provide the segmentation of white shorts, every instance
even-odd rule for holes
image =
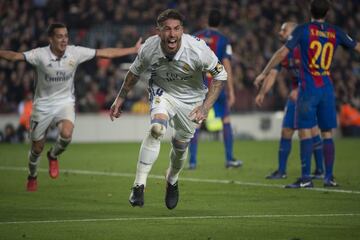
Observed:
[[[74,103],[67,103],[67,104],[56,106],[50,108],[38,107],[34,106],[31,117],[30,140],[34,141],[38,141],[44,138],[49,127],[53,125],[56,125],[59,121],[64,120],[70,120],[74,125],[75,119],[75,108]]]
[[[161,94],[154,95],[151,99],[151,109],[150,111],[152,120],[155,114],[164,114],[168,116],[170,121],[173,125],[175,131],[174,136],[175,139],[180,141],[189,142],[193,136],[198,125],[198,124],[189,119],[189,115],[192,110],[196,107],[202,104],[202,102],[188,103],[184,103],[176,99],[165,92],[161,92]]]

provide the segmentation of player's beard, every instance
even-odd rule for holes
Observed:
[[[179,49],[181,45],[181,37],[178,37],[174,38],[168,38],[165,40],[161,42],[162,48],[166,55],[175,55]],[[175,42],[171,42],[174,40],[175,40]]]

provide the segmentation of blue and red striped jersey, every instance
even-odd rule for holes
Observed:
[[[300,62],[301,62],[299,75],[302,88],[311,89],[318,88],[323,86],[332,84],[330,73],[330,69],[334,54],[335,51],[338,45],[342,45],[346,48],[354,48],[357,42],[347,35],[339,27],[324,22],[312,21],[313,22],[306,23],[296,27],[285,45],[289,49],[291,50],[298,46],[300,51]]]
[[[299,82],[299,78],[300,58],[300,51],[298,47],[296,47],[291,51],[290,51],[286,58],[276,67],[276,70],[280,71],[282,67],[283,68],[287,69],[290,75],[291,83],[291,87],[292,89],[296,89],[298,86]]]
[[[229,41],[227,37],[220,32],[216,30],[208,28],[200,31],[194,34],[197,37],[204,40],[210,48],[215,54],[218,58],[221,63],[225,58],[231,59],[232,53],[232,49]],[[206,75],[206,86],[210,86],[212,79],[210,75]]]

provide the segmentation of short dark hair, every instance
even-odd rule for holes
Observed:
[[[181,13],[174,9],[168,9],[160,13],[157,19],[157,25],[158,27],[162,26],[162,25],[166,20],[171,19],[179,20],[181,25],[183,25],[184,21],[184,17]]]
[[[325,18],[326,15],[330,7],[328,0],[313,0],[311,3],[310,8],[311,14],[314,19],[321,19]]]
[[[212,9],[209,14],[208,21],[209,26],[212,27],[218,27],[220,24],[222,20],[222,16],[220,11],[216,9]]]
[[[55,29],[60,28],[67,28],[65,24],[61,23],[51,23],[48,28],[47,31],[47,33],[49,37],[53,36],[53,35],[55,31]]]

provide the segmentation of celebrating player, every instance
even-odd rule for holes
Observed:
[[[168,209],[174,209],[177,205],[179,196],[178,183],[178,176],[184,165],[187,155],[188,145],[198,125],[207,117],[209,110],[213,105],[222,89],[227,77],[227,73],[214,54],[204,41],[183,33],[183,17],[177,10],[169,9],[161,13],[157,19],[158,35],[148,38],[141,48],[136,59],[132,65],[117,96],[110,110],[110,119],[120,117],[123,103],[127,94],[139,79],[140,74],[150,67],[151,71],[151,77],[149,81],[149,85],[151,108],[151,123],[150,130],[144,139],[140,148],[135,181],[130,196],[129,201],[132,206],[144,206],[144,191],[148,175],[159,154],[160,148],[160,141],[166,130],[170,121],[173,125],[174,129],[170,154],[170,163],[166,175],[166,189],[165,202]],[[214,78],[208,92],[203,83],[203,72],[209,72]]]
[[[51,178],[57,178],[59,174],[58,157],[67,147],[71,141],[74,126],[75,116],[74,76],[78,65],[95,57],[109,58],[113,58],[131,54],[136,54],[141,45],[141,39],[137,42],[135,46],[130,48],[116,48],[92,49],[83,47],[67,45],[69,40],[67,27],[61,23],[53,23],[48,28],[48,32],[49,46],[34,49],[21,53],[12,51],[0,50],[0,57],[12,61],[25,61],[34,66],[36,70],[35,91],[31,121],[30,138],[32,142],[28,157],[29,161],[29,172],[27,186],[28,191],[37,191],[37,168],[39,163],[40,155],[43,150],[46,138],[46,134],[47,130],[52,123],[56,124],[59,130],[59,136],[55,143],[47,153],[47,157],[49,162],[49,173]]]
[[[313,142],[311,133],[311,129],[317,124],[321,130],[323,141],[323,150],[325,162],[325,168],[324,187],[336,187],[338,185],[333,176],[333,169],[335,154],[335,148],[332,136],[332,129],[337,127],[335,100],[333,85],[330,76],[330,68],[335,50],[338,45],[342,45],[347,48],[354,49],[360,53],[360,44],[346,34],[336,26],[326,23],[324,19],[330,6],[327,0],[312,0],[310,8],[312,18],[311,22],[299,26],[293,31],[286,44],[279,49],[273,56],[261,74],[257,76],[256,81],[262,81],[272,69],[284,59],[296,46],[300,46],[301,53],[300,80],[299,94],[297,101],[297,117],[299,130],[300,140],[301,177],[294,183],[286,186],[288,188],[304,188],[313,187],[310,172],[311,157],[313,148]]]
[[[298,48],[294,48],[284,60],[275,68],[271,70],[265,79],[259,92],[255,99],[256,104],[261,107],[265,96],[274,84],[276,77],[282,67],[287,68],[291,76],[291,85],[292,89],[286,104],[282,128],[278,154],[278,169],[266,177],[266,179],[279,179],[286,178],[286,169],[288,157],[291,150],[291,140],[294,133],[297,128],[297,123],[295,117],[296,100],[298,93],[299,75],[300,53]],[[314,127],[312,130],[312,137],[314,144],[314,152],[316,167],[312,178],[321,179],[323,176],[323,163],[322,142],[320,137],[318,128]],[[296,23],[292,22],[285,22],[281,27],[279,34],[279,38],[282,42],[286,42],[286,40],[296,26]],[[258,89],[260,83],[255,81],[254,84]]]

